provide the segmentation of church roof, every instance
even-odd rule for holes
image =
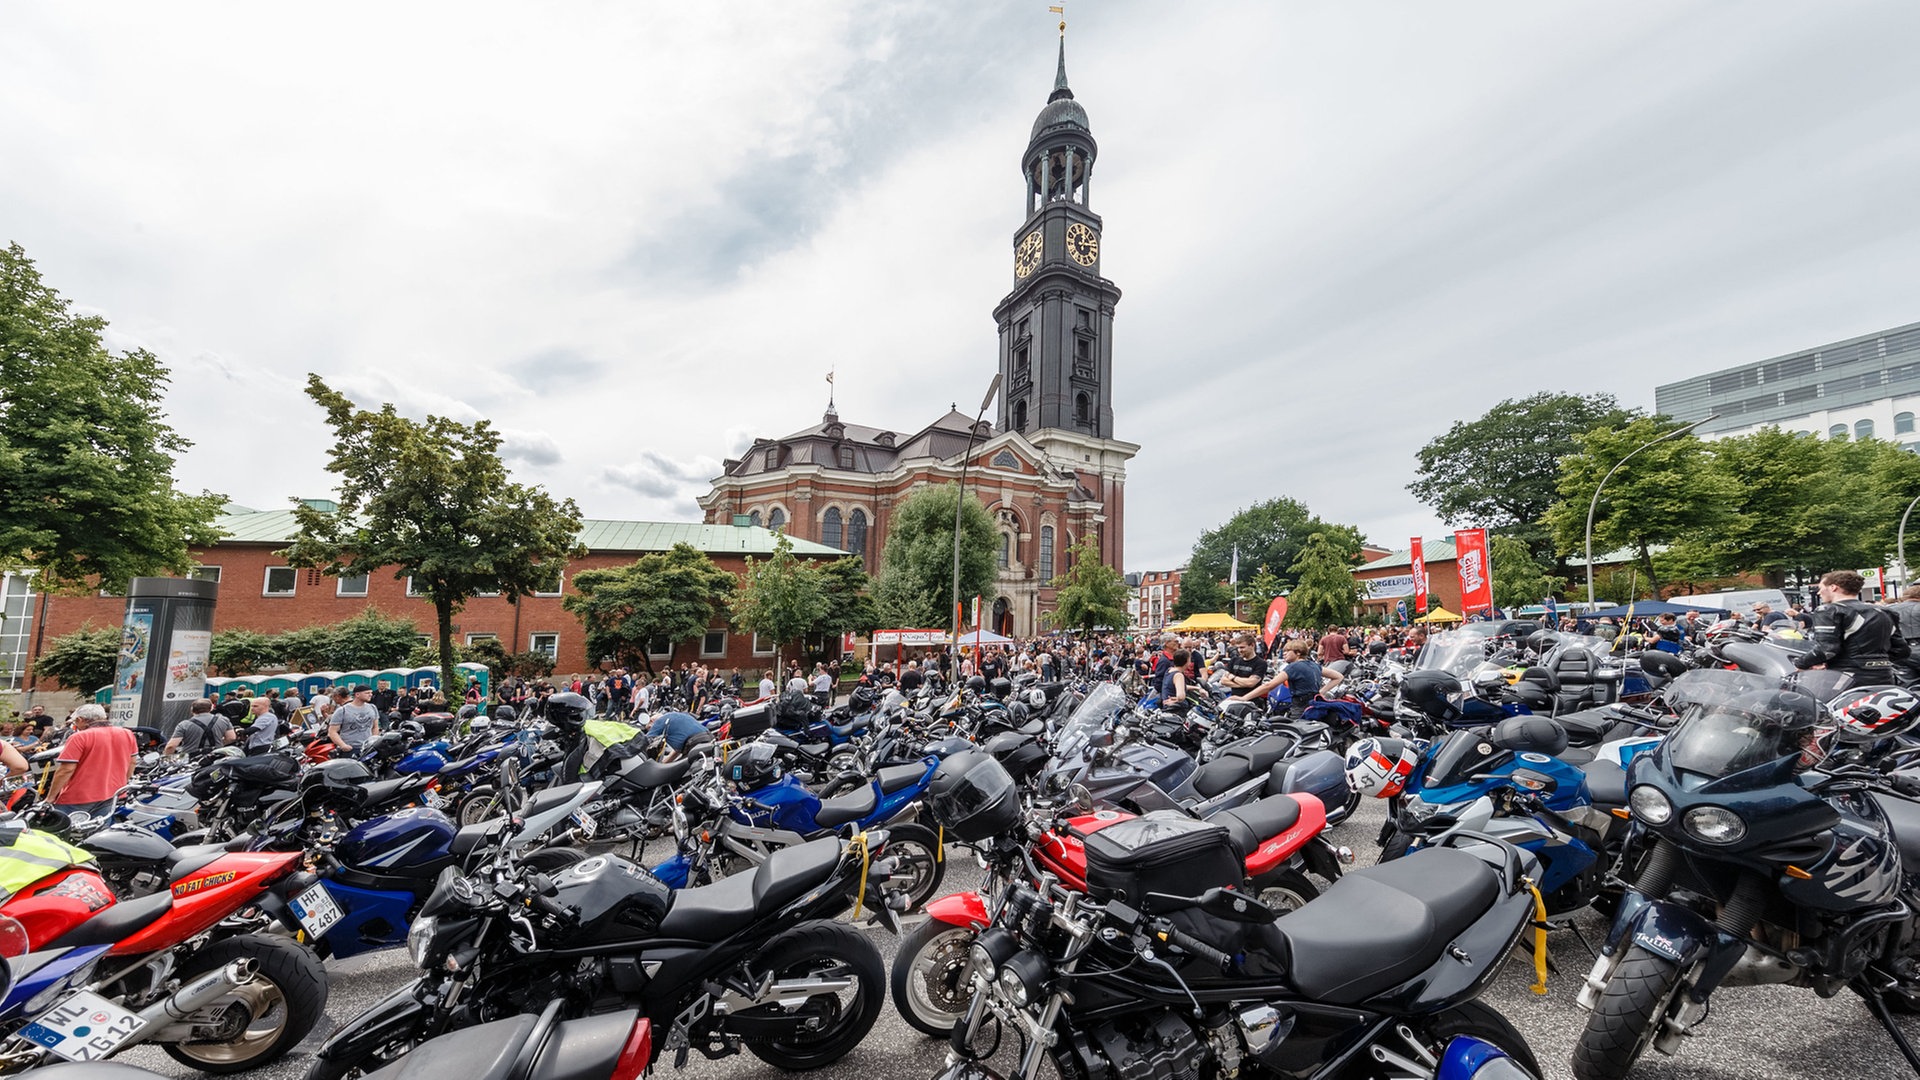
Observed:
[[[810,464],[827,468],[871,474],[885,473],[902,461],[924,458],[948,459],[965,453],[972,420],[953,409],[909,436],[891,430],[841,422],[836,412],[829,410],[820,422],[778,439],[756,439],[744,457],[726,462],[723,471],[727,476],[745,476],[776,471],[787,466]],[[984,421],[972,439],[977,444],[995,435],[992,424]],[[769,450],[778,450],[774,463],[768,464]],[[850,466],[842,451],[850,453]]]
[[[1067,79],[1064,58],[1064,37],[1060,43],[1059,56],[1055,86],[1046,105],[1037,117],[1032,130],[1031,140],[1037,140],[1045,133],[1062,128],[1076,128],[1090,132],[1090,124],[1086,111],[1074,98]]]

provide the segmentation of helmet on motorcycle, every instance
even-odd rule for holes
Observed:
[[[514,723],[517,719],[517,710],[512,706],[503,704],[493,709],[493,719],[502,723]]]
[[[1767,636],[1759,628],[1747,625],[1736,618],[1727,618],[1710,625],[1705,633],[1704,640],[1709,647],[1736,641],[1761,641]]]
[[[461,707],[457,714],[458,719],[463,720],[470,720],[479,713],[479,709],[478,705],[472,704],[468,704]]]
[[[727,776],[738,790],[750,791],[765,787],[779,780],[784,772],[775,746],[766,742],[756,742],[732,756],[727,763]]]
[[[1029,709],[1044,709],[1047,704],[1046,691],[1036,687],[1026,691],[1023,698]]]
[[[1418,747],[1406,740],[1387,738],[1368,738],[1357,741],[1348,751],[1346,768],[1349,786],[1359,794],[1389,799],[1400,794],[1419,757]]]
[[[985,694],[988,689],[988,683],[984,676],[976,674],[967,679],[965,685],[966,690],[975,694]]]
[[[929,783],[927,804],[932,817],[950,835],[966,843],[977,843],[1015,828],[1023,817],[1016,784],[1006,768],[989,753],[979,750],[969,750],[946,758],[939,765]]]
[[[1002,701],[1006,701],[1012,693],[1013,685],[1011,681],[1003,677],[992,680],[990,687],[991,696]]]
[[[349,758],[334,758],[312,767],[302,776],[298,786],[300,790],[306,791],[322,787],[335,790],[360,786],[373,781],[374,775],[370,768],[360,761]]]
[[[851,713],[862,714],[871,711],[878,705],[877,695],[871,686],[857,686],[849,697],[848,703]]]
[[[1401,699],[1407,704],[1440,723],[1452,723],[1461,716],[1460,708],[1451,697],[1460,691],[1460,680],[1451,673],[1441,670],[1422,670],[1409,673],[1401,680],[1400,689]]]
[[[1890,686],[1875,686],[1854,689],[1843,694],[1828,705],[1828,712],[1835,724],[1835,741],[1853,743],[1870,742],[1905,734],[1920,726],[1920,697],[1907,690]]]
[[[588,699],[579,694],[569,692],[554,694],[546,700],[545,716],[549,721],[568,726],[579,726],[594,715],[594,707]]]
[[[1541,629],[1527,636],[1525,645],[1537,655],[1542,655],[1551,650],[1557,641],[1556,635],[1550,631]]]
[[[812,722],[818,711],[817,703],[803,690],[796,688],[784,691],[775,703],[773,712],[776,726],[789,730],[801,728]]]

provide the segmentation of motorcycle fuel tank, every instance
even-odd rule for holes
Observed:
[[[449,858],[451,844],[457,828],[445,814],[430,808],[411,808],[369,820],[353,827],[339,843],[335,851],[342,862],[355,868],[393,873],[412,867],[424,867]]]
[[[670,888],[646,869],[615,856],[600,856],[587,859],[555,875],[555,901],[578,912],[578,922],[566,934],[567,944],[595,944],[633,941],[653,937],[674,896]]]

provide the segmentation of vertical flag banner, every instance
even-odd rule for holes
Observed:
[[[1405,598],[1396,601],[1396,609],[1397,621],[1404,626],[1408,621],[1408,610]]]
[[[1423,557],[1422,538],[1415,537],[1410,540],[1410,554],[1411,568],[1414,581],[1414,608],[1417,613],[1424,615],[1428,609],[1428,579]]]
[[[1263,638],[1268,648],[1271,648],[1281,629],[1287,609],[1287,599],[1282,596],[1276,596],[1270,604],[1263,624]]]
[[[1484,529],[1456,531],[1455,536],[1458,575],[1460,583],[1463,614],[1492,610],[1491,574],[1487,556],[1487,535]]]
[[[1234,590],[1237,594],[1238,568],[1238,553],[1237,544],[1233,546],[1230,573],[1230,583],[1235,587]]]

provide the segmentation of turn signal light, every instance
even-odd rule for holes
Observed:
[[[1631,815],[1630,811],[1623,807],[1614,807],[1609,811],[1615,816],[1622,819],[1630,819]]]
[[[1784,868],[1787,876],[1799,880],[1811,880],[1813,876],[1810,872],[1796,866],[1788,865]]]

